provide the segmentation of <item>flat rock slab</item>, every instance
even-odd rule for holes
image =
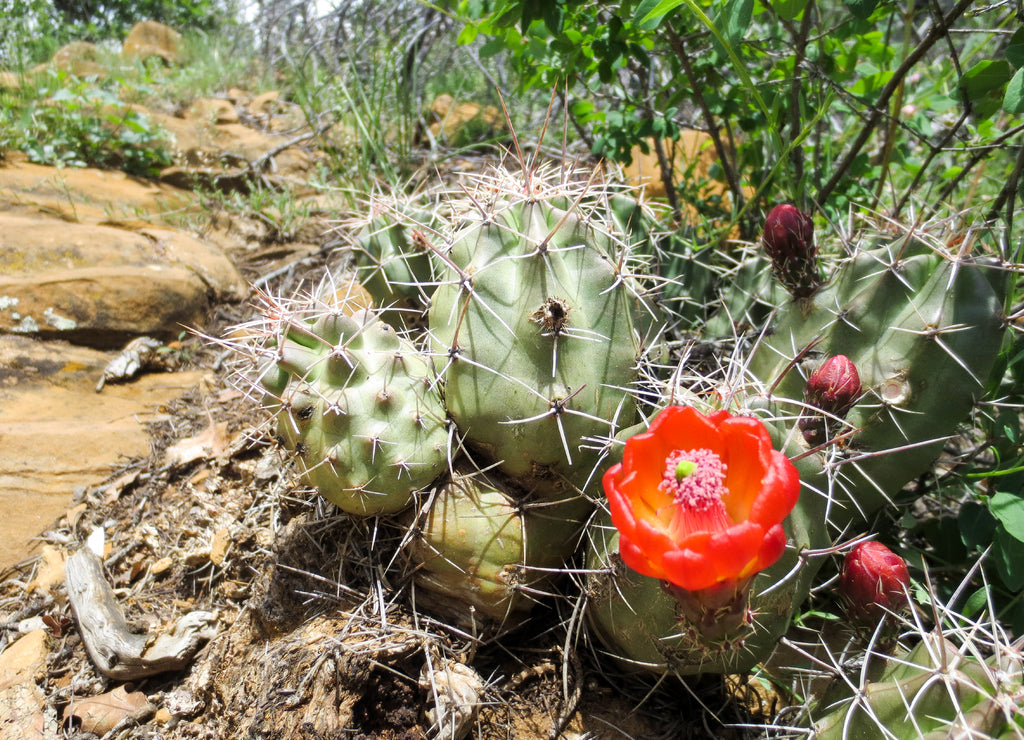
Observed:
[[[203,380],[203,371],[147,374],[127,385],[107,385],[100,394],[93,390],[105,366],[115,354],[59,342],[37,342],[26,337],[0,336],[0,510],[4,513],[0,534],[0,568],[12,565],[30,552],[29,542],[71,507],[75,487],[98,485],[129,458],[150,455],[150,441],[144,424],[162,419],[167,405]]]
[[[182,218],[184,212],[192,206],[194,199],[188,192],[168,185],[134,177],[118,171],[109,171],[92,168],[56,167],[31,163],[22,155],[9,152],[0,169],[0,211],[8,211],[22,205],[77,223],[117,225],[128,227],[161,226]]]
[[[220,249],[181,232],[151,228],[135,232],[93,224],[69,224],[52,217],[0,213],[0,331],[63,338],[92,346],[119,347],[136,334],[172,338],[185,328],[201,325],[211,301],[240,301],[246,296],[247,288],[235,266]]]

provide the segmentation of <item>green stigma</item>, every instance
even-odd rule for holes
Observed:
[[[680,460],[675,469],[675,477],[678,482],[690,476],[697,469],[697,463],[690,460]]]

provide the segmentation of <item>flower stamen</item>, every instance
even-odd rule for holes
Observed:
[[[709,449],[701,448],[688,450],[675,450],[666,459],[666,466],[658,489],[672,495],[676,510],[674,515],[682,519],[679,523],[694,531],[719,531],[731,525],[722,497],[728,491],[724,485],[726,466],[718,455]]]

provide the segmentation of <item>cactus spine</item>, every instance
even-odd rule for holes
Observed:
[[[289,314],[269,343],[270,356],[259,375],[266,393],[265,406],[277,416],[277,433],[287,447],[295,451],[305,479],[323,495],[346,512],[362,515],[394,514],[410,505],[414,493],[429,484],[446,468],[448,443],[444,409],[431,384],[433,378],[427,362],[413,346],[370,311],[358,311],[351,317],[336,309],[305,317]]]

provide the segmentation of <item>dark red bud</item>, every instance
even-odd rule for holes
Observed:
[[[766,250],[772,261],[773,268],[780,281],[796,297],[807,297],[813,294],[820,284],[820,278],[817,270],[812,219],[791,204],[782,204],[773,208],[766,218],[762,240]]]
[[[805,400],[815,407],[833,416],[843,418],[860,397],[862,390],[858,372],[853,362],[846,355],[837,355],[827,359],[810,375],[805,388]]]
[[[902,612],[909,604],[908,593],[910,578],[905,560],[883,544],[875,541],[866,541],[856,545],[845,557],[839,578],[839,589],[848,606],[848,614],[851,619],[867,621],[877,621],[887,612]]]

